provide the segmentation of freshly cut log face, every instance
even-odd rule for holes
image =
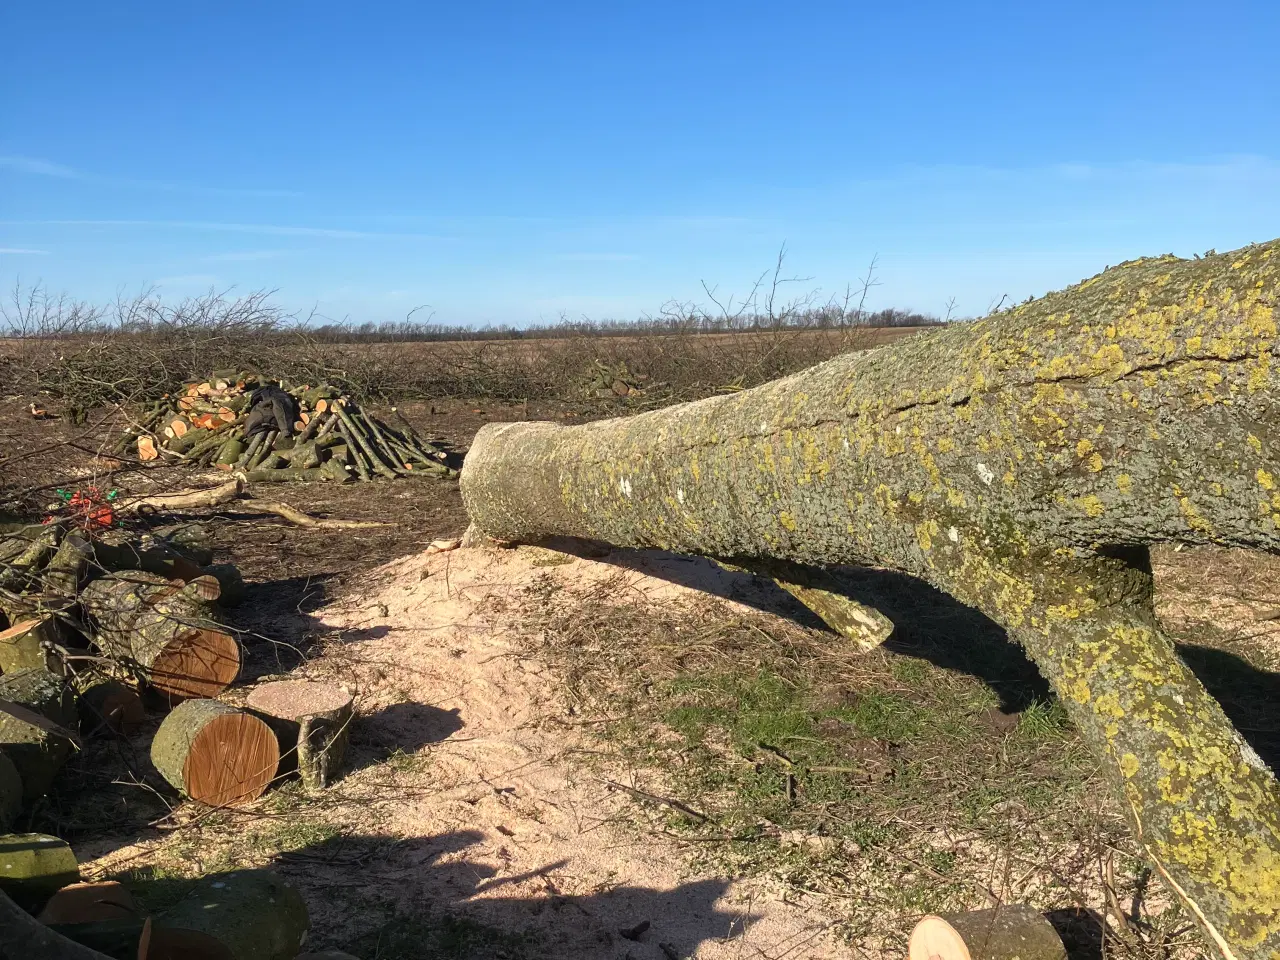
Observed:
[[[46,925],[61,924],[76,924],[136,917],[137,908],[127,888],[117,881],[105,881],[89,883],[73,883],[59,889],[44,906],[37,919]]]
[[[917,923],[909,938],[908,960],[1066,960],[1065,946],[1053,926],[1043,914],[1026,905],[1010,904],[993,909],[941,916],[926,916]]]
[[[249,694],[245,705],[261,715],[277,734],[288,768],[290,759],[295,761],[300,778],[309,789],[322,789],[330,783],[341,764],[349,738],[353,701],[350,694],[336,685],[305,680],[288,680],[261,684]]]
[[[218,627],[206,597],[218,585],[215,577],[201,577],[189,584],[139,572],[129,572],[103,578],[87,585],[80,599],[97,628],[94,640],[108,657],[136,665],[151,685],[173,697],[194,698],[215,696],[227,688],[237,675],[241,664],[239,646],[232,635]]]
[[[151,747],[152,762],[167,781],[189,798],[214,806],[227,806],[248,802],[261,796],[276,774],[280,757],[279,745],[275,733],[260,718],[214,700],[190,700],[178,705],[161,724]]]

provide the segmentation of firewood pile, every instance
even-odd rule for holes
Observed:
[[[271,381],[255,374],[220,371],[207,381],[188,384],[180,396],[167,395],[145,409],[135,424],[127,428],[115,448],[118,454],[134,453],[143,462],[164,458],[193,465],[243,473],[249,482],[306,481],[340,482],[418,476],[448,476],[454,473],[445,463],[445,452],[422,438],[397,412],[398,426],[388,425],[328,384],[291,386],[285,381]]]
[[[243,871],[192,882],[188,897],[152,916],[133,907],[126,891],[100,884],[82,885],[74,856],[61,839],[33,834],[9,834],[21,816],[55,788],[60,769],[76,751],[95,749],[95,743],[140,734],[150,714],[163,713],[148,751],[156,771],[184,797],[215,807],[252,802],[283,777],[298,776],[309,790],[327,787],[341,766],[353,713],[351,693],[335,685],[301,680],[258,683],[238,707],[222,700],[241,670],[241,644],[222,621],[224,603],[235,603],[241,584],[235,568],[210,564],[211,555],[177,537],[97,528],[66,518],[0,533],[0,894],[0,956],[6,956],[4,936],[14,924],[26,923],[31,944],[46,930],[111,957],[294,960],[307,928],[307,913],[297,893],[267,871]],[[21,956],[94,956],[53,949]]]

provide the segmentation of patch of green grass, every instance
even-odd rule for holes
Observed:
[[[708,819],[687,815],[676,807],[639,800],[638,817],[661,829],[698,838],[689,855],[733,875],[767,874],[838,903],[875,903],[880,917],[983,907],[993,884],[1004,899],[1028,898],[1053,908],[1097,881],[1096,850],[1129,842],[1120,811],[1095,779],[1096,764],[1083,748],[1060,703],[1036,700],[1015,719],[999,711],[1010,685],[997,666],[1002,656],[1014,671],[1027,667],[999,636],[981,638],[981,672],[1002,682],[1003,695],[963,669],[970,648],[932,661],[881,651],[856,657],[833,635],[701,609],[647,607],[641,616],[625,602],[602,598],[562,608],[549,599],[547,617],[537,622],[542,654],[558,669],[581,712],[609,718],[592,729],[646,789],[685,804]],[[966,644],[972,613],[958,610],[954,621],[940,615],[922,618],[942,644]],[[867,935],[878,923],[860,910],[851,912],[849,934],[856,939]]]

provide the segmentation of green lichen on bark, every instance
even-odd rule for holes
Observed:
[[[1169,256],[1130,261],[1074,286],[979,321],[921,334],[873,352],[847,355],[760,388],[623,419],[572,427],[541,423],[490,425],[479,432],[462,473],[463,497],[478,532],[507,541],[566,535],[741,560],[772,558],[808,564],[874,564],[913,574],[985,612],[1020,640],[1055,687],[1127,802],[1135,835],[1225,956],[1280,957],[1280,789],[1158,630],[1141,548],[1166,541],[1280,549],[1280,376],[1276,368],[1280,240],[1190,262]]]

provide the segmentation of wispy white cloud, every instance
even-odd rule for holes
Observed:
[[[19,255],[49,255],[51,251],[38,249],[0,247],[0,254]]]
[[[0,168],[13,170],[20,173],[69,179],[79,179],[80,175],[74,170],[66,166],[35,158],[11,155],[0,155]]]
[[[195,185],[161,181],[106,176],[80,171],[65,165],[42,159],[16,155],[0,155],[0,168],[24,174],[57,178],[114,187],[142,189],[213,196],[268,197],[297,197],[302,195],[298,191],[280,189],[234,188]]]
[[[596,252],[587,252],[583,253],[569,253],[557,255],[556,259],[564,261],[579,262],[624,262],[637,261],[641,259],[638,255],[622,253]]]
[[[346,229],[265,224],[253,224],[201,221],[85,219],[51,219],[47,220],[0,220],[0,225],[19,226],[71,226],[186,229],[199,231],[244,233],[277,236],[314,237],[340,239],[372,239],[376,238],[446,240],[453,238],[427,234],[378,232]]]
[[[247,251],[233,251],[205,256],[199,259],[205,262],[246,262],[270,260],[286,256],[296,251],[284,250],[251,250]]]

